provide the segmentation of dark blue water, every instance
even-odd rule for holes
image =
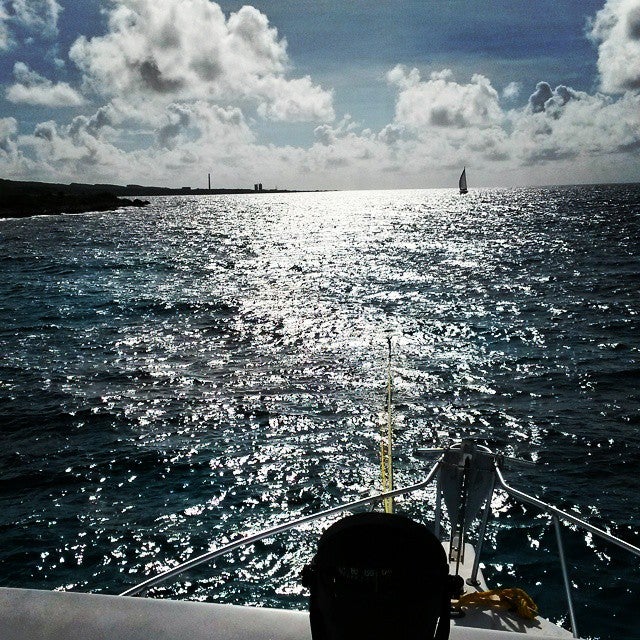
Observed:
[[[392,335],[396,400],[396,484],[401,486],[419,480],[431,463],[417,449],[469,436],[499,451],[536,461],[536,467],[513,466],[505,472],[512,484],[567,509],[633,543],[640,544],[640,251],[640,186],[614,186],[475,191],[463,198],[451,191],[394,191],[156,199],[147,210],[0,221],[0,470],[0,585],[117,593],[148,576],[233,538],[370,492],[378,486],[378,428],[385,401],[386,337]],[[157,591],[163,596],[298,608],[307,606],[298,576],[324,523],[257,544]],[[493,585],[524,587],[552,620],[567,620],[553,531],[546,518],[497,494],[484,571]],[[571,528],[563,529],[581,634],[609,638],[640,638],[640,622],[632,613],[640,587],[639,560]],[[399,506],[415,518],[432,519],[432,490]]]

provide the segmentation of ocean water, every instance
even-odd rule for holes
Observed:
[[[421,480],[434,460],[417,450],[469,437],[500,452],[536,462],[534,466],[511,464],[504,473],[511,484],[589,520],[636,545],[640,544],[640,184],[536,189],[473,190],[465,198],[450,190],[315,193],[157,198],[144,210],[0,221],[0,585],[118,593],[149,576],[239,536],[373,492],[379,487],[378,431],[385,400],[387,337],[392,339],[396,429],[395,454],[396,486]],[[299,575],[326,523],[315,523],[232,554],[155,590],[157,596],[295,608],[307,607]],[[496,493],[484,557],[485,573],[492,586],[519,586],[533,595],[545,617],[568,624],[553,530],[547,518]],[[640,581],[639,559],[568,526],[563,531],[581,635],[603,638],[640,638],[637,606]],[[397,509],[426,522],[433,518],[433,489],[399,502]]]

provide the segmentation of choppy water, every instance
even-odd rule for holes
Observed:
[[[637,545],[640,541],[640,357],[640,186],[625,186],[475,191],[462,198],[452,191],[392,191],[155,199],[147,210],[0,221],[0,438],[0,585],[117,593],[152,574],[232,538],[369,492],[377,484],[377,425],[384,405],[386,336],[393,335],[397,422],[396,481],[399,486],[419,480],[431,462],[415,450],[457,437],[473,437],[495,449],[537,461],[536,467],[513,467],[506,473],[512,484],[583,516]],[[252,546],[159,591],[168,596],[302,608],[307,605],[298,577],[323,524]],[[571,529],[564,529],[581,633],[606,638],[640,638],[640,623],[633,612],[640,589],[638,560]],[[567,619],[553,532],[546,519],[497,495],[486,572],[493,585],[520,586],[531,592],[548,618]],[[415,517],[430,519],[432,491],[417,501],[403,501],[400,508]]]

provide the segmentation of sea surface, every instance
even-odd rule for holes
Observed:
[[[418,450],[469,438],[535,465],[510,463],[504,473],[510,483],[640,545],[640,185],[474,190],[464,197],[451,190],[378,191],[154,198],[147,209],[0,221],[0,586],[118,593],[151,575],[238,537],[376,491],[379,487],[379,428],[384,416],[388,337],[392,344],[395,426],[395,480],[398,487],[423,479],[435,458]],[[299,576],[327,522],[318,522],[243,549],[155,590],[157,596],[304,609],[308,603]],[[524,587],[546,617],[567,624],[567,611],[553,529],[547,517],[496,492],[483,560],[490,585]],[[572,527],[562,528],[581,635],[606,639],[639,638],[640,560]],[[433,519],[434,489],[398,501],[398,510],[427,523]]]

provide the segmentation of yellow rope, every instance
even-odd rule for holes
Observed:
[[[457,607],[474,606],[482,606],[500,609],[507,609],[513,611],[522,618],[532,620],[538,615],[538,608],[534,601],[524,590],[517,588],[506,588],[465,594],[458,599]]]

